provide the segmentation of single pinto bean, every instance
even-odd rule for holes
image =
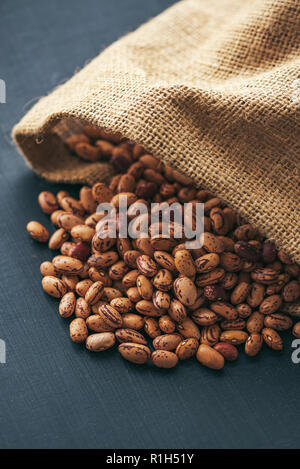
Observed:
[[[87,338],[88,334],[87,327],[84,319],[80,318],[75,318],[70,324],[70,336],[72,340],[73,341],[79,343],[85,342]]]
[[[86,348],[91,351],[96,352],[100,352],[108,349],[112,347],[115,343],[115,335],[111,332],[104,332],[100,333],[92,334],[86,339]]]
[[[178,358],[176,354],[170,351],[164,350],[155,350],[157,351],[153,352],[151,358],[154,365],[160,368],[172,368],[176,366],[178,362]]]
[[[143,364],[147,362],[150,358],[151,354],[150,350],[146,345],[126,342],[119,345],[118,349],[122,356],[127,360],[133,363],[138,364]]]
[[[59,305],[59,313],[62,317],[66,318],[71,316],[74,313],[76,300],[75,295],[73,292],[67,292],[62,298]]]
[[[218,342],[213,348],[219,352],[227,361],[235,361],[238,357],[238,351],[236,347],[231,344],[223,342]]]
[[[118,341],[122,343],[125,342],[137,343],[140,344],[147,345],[147,341],[144,336],[140,333],[133,329],[118,329],[115,331],[115,335]]]
[[[155,337],[153,341],[153,347],[158,350],[166,350],[171,351],[176,349],[178,345],[182,340],[182,339],[181,335],[177,334],[166,334]]]
[[[147,277],[152,277],[156,274],[157,270],[157,267],[155,263],[149,256],[145,255],[142,255],[137,258],[137,265],[138,269],[141,273]]]
[[[257,355],[260,351],[262,347],[263,343],[263,338],[261,334],[257,333],[251,333],[247,340],[246,339],[245,348],[245,352],[247,355],[252,357]]]
[[[176,349],[176,355],[178,356],[179,360],[185,360],[195,355],[197,351],[199,346],[199,342],[197,339],[193,338],[189,338],[184,340],[179,343]]]
[[[198,361],[202,364],[207,367],[215,370],[219,370],[223,368],[224,366],[224,359],[223,355],[213,348],[205,344],[201,344],[198,349],[196,356]]]
[[[56,199],[55,195],[50,192],[46,191],[44,191],[39,194],[38,199],[39,204],[43,212],[47,214],[51,214],[55,211],[58,210],[59,206]]]
[[[63,281],[57,278],[58,277],[48,276],[44,276],[42,280],[42,286],[45,292],[52,296],[56,298],[60,298],[66,294],[67,292],[67,288]]]
[[[283,345],[281,337],[279,335],[274,329],[270,328],[264,328],[262,331],[262,335],[265,342],[271,349],[279,351],[283,349]]]
[[[31,237],[35,240],[39,242],[43,243],[47,242],[49,238],[49,234],[45,227],[38,222],[34,221],[32,221],[27,224],[27,230]]]
[[[57,250],[60,249],[63,243],[68,240],[69,236],[69,234],[62,228],[61,228],[54,232],[49,241],[49,248],[53,250]]]
[[[178,277],[174,282],[173,286],[174,292],[179,301],[183,304],[187,306],[192,306],[195,302],[197,298],[197,291],[196,287],[194,283],[189,277],[183,276],[182,277]]]

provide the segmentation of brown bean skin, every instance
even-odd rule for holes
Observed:
[[[149,348],[145,345],[133,343],[129,343],[127,342],[119,345],[118,349],[123,358],[133,363],[138,364],[144,364],[150,359],[151,353]]]
[[[172,351],[176,349],[179,344],[182,340],[182,339],[181,335],[177,334],[162,334],[164,335],[157,336],[153,341],[153,347],[158,350],[165,350]]]
[[[122,284],[125,289],[127,289],[136,286],[136,282],[138,277],[140,274],[138,270],[136,269],[130,271],[126,274],[125,274],[122,280]]]
[[[122,315],[122,327],[124,328],[128,328],[132,329],[139,330],[143,328],[145,323],[145,319],[139,315],[137,314],[131,313],[127,313]]]
[[[28,223],[26,228],[28,233],[29,233],[32,238],[37,241],[43,243],[47,242],[49,238],[49,234],[45,227],[38,222],[34,221],[32,221]]]
[[[67,292],[62,298],[59,305],[59,312],[60,316],[65,318],[69,317],[74,313],[76,300],[75,295],[73,292]]]
[[[127,200],[127,205],[128,207],[134,203],[138,200],[138,196],[136,194],[129,192],[122,192],[117,194],[110,199],[110,203],[116,207],[117,208],[118,208],[122,197],[126,198]]]
[[[168,293],[157,290],[153,293],[152,298],[152,300],[155,307],[162,310],[168,310],[170,306],[171,303],[171,299],[169,294]]]
[[[89,267],[88,270],[88,276],[93,283],[97,281],[101,281],[106,289],[106,287],[111,287],[112,283],[112,281],[108,275],[104,270],[99,270],[94,267]]]
[[[120,343],[127,342],[136,343],[140,344],[147,345],[147,341],[144,336],[140,333],[133,329],[118,329],[115,331],[115,335],[117,339]]]
[[[57,221],[58,225],[60,228],[64,228],[66,231],[70,232],[73,227],[79,224],[83,224],[84,223],[84,219],[78,216],[77,216],[70,212],[63,212],[62,214],[58,216],[58,220]]]
[[[172,288],[173,282],[173,278],[171,272],[170,272],[166,269],[160,269],[156,274],[153,279],[153,286],[157,289],[163,292],[167,292]]]
[[[140,238],[136,240],[136,247],[141,253],[145,254],[150,257],[153,257],[154,250],[152,249],[150,238]]]
[[[300,338],[300,322],[298,322],[294,324],[293,331],[292,331],[294,336],[297,338]]]
[[[148,256],[146,255],[142,255],[137,258],[137,267],[141,274],[147,277],[152,277],[156,274],[157,270],[157,266],[156,263]]]
[[[220,327],[224,330],[242,330],[245,328],[246,324],[246,323],[243,319],[239,318],[231,321],[225,320],[224,320],[220,322]]]
[[[40,265],[40,271],[43,276],[59,276],[59,275],[55,269],[55,268],[52,263],[53,262],[45,261]]]
[[[273,350],[279,351],[283,349],[283,345],[282,340],[278,333],[273,329],[269,328],[264,328],[262,331],[262,335],[265,342],[269,347]]]
[[[209,346],[204,344],[201,344],[198,349],[197,352],[196,357],[199,362],[205,366],[211,369],[218,370],[222,369],[224,366],[225,361],[223,355],[216,350]]]
[[[238,357],[238,352],[237,348],[233,345],[228,343],[222,342],[218,342],[213,348],[219,352],[224,357],[226,361],[235,361]]]
[[[52,235],[50,238],[48,245],[50,249],[55,250],[56,250],[60,249],[64,242],[68,240],[69,236],[69,234],[62,228],[61,228],[57,230]]]
[[[224,245],[222,240],[217,236],[209,232],[204,232],[202,236],[201,237],[203,247],[207,252],[212,253],[216,253],[218,254],[223,252],[224,250]]]
[[[247,341],[248,335],[246,332],[239,330],[227,330],[229,331],[224,331],[220,336],[220,341],[223,342],[229,343],[233,345],[238,345],[243,343]]]
[[[42,280],[42,286],[45,292],[51,296],[55,297],[56,298],[60,298],[66,294],[67,292],[67,288],[63,281],[57,278],[58,277],[48,276],[44,276]]]
[[[233,253],[229,252],[223,252],[220,256],[220,265],[228,272],[236,272],[242,269],[243,265],[243,262],[241,258],[237,255]]]
[[[150,317],[145,317],[144,321],[145,321],[144,329],[147,334],[153,339],[158,336],[161,335],[161,331],[159,327],[157,319]]]
[[[80,191],[80,201],[86,212],[92,214],[96,211],[97,207],[97,203],[93,197],[92,190],[91,188],[87,186],[83,186]]]
[[[100,333],[92,334],[86,339],[86,347],[89,351],[96,352],[101,352],[106,350],[114,346],[115,342],[115,335],[111,332],[104,332]]]
[[[65,213],[65,211],[61,210],[56,210],[51,214],[50,219],[53,225],[56,225],[54,226],[59,227],[58,220],[59,216]]]
[[[255,312],[253,312],[249,318],[246,325],[247,326],[247,330],[252,334],[253,333],[257,333],[261,331],[264,326],[264,315],[261,313],[257,311]]]
[[[283,288],[283,292],[282,294],[284,301],[289,302],[293,302],[299,299],[300,295],[300,284],[297,280],[292,280],[292,281],[286,284]]]
[[[237,273],[227,272],[226,273],[225,272],[221,281],[221,287],[225,289],[226,290],[230,290],[235,287],[235,286],[238,282],[239,279]]]
[[[181,276],[176,279],[173,284],[174,293],[179,301],[186,306],[192,306],[195,302],[197,298],[197,291],[196,287],[194,283],[190,278],[185,276]]]
[[[137,277],[136,284],[139,293],[141,297],[142,298],[146,300],[151,300],[153,292],[153,287],[151,282],[149,278],[144,275],[140,275]]]
[[[193,312],[192,317],[193,321],[197,324],[201,326],[209,326],[215,324],[218,320],[219,316],[215,313],[207,308],[199,308],[199,309]]]
[[[116,309],[109,305],[103,305],[99,307],[99,315],[108,326],[114,328],[120,328],[122,325],[122,317],[120,314]]]
[[[93,283],[92,280],[88,279],[84,279],[76,284],[76,292],[79,296],[84,297],[86,293],[90,287]]]
[[[170,369],[176,366],[178,362],[178,358],[176,354],[170,351],[162,350],[156,350],[156,351],[152,353],[151,357],[152,363],[156,366],[160,368]]]
[[[80,343],[85,342],[87,338],[88,334],[87,328],[86,325],[85,320],[81,318],[76,318],[71,322],[69,327],[70,329],[70,337],[73,342]]]
[[[122,280],[122,279],[127,272],[128,272],[129,268],[124,262],[125,261],[118,261],[118,262],[112,265],[109,270],[109,275],[111,279],[116,280]]]
[[[276,312],[280,307],[282,303],[282,299],[280,295],[271,295],[263,300],[259,307],[259,311],[263,314],[264,314],[268,315]]]
[[[257,355],[260,351],[262,347],[263,343],[263,338],[261,334],[259,333],[251,333],[246,341],[245,346],[245,352],[248,356],[252,357]]]
[[[219,265],[220,259],[219,255],[215,253],[209,253],[202,256],[195,261],[195,265],[198,273],[205,273],[209,272],[213,270]]]
[[[131,312],[133,309],[133,304],[130,300],[129,298],[123,297],[119,297],[111,300],[110,305],[115,309],[121,314],[125,314]]]
[[[192,277],[196,274],[196,269],[194,261],[189,251],[187,250],[180,250],[176,252],[175,257],[175,265],[178,271],[182,274],[188,277]]]
[[[109,326],[103,319],[103,318],[98,315],[100,314],[94,314],[89,316],[86,320],[86,324],[89,329],[95,332],[113,332],[114,328]]]
[[[195,338],[200,341],[201,334],[199,329],[197,325],[189,318],[185,318],[182,322],[177,324],[177,329],[178,331],[183,337],[188,338]]]
[[[50,192],[46,191],[44,191],[39,194],[38,199],[39,204],[43,212],[50,215],[51,214],[59,208],[55,195]]]
[[[157,309],[154,305],[152,301],[145,300],[141,300],[137,302],[135,306],[137,311],[141,314],[152,317],[158,317],[162,316],[163,312],[162,310]]]
[[[79,276],[76,275],[62,274],[61,278],[62,280],[66,285],[68,290],[71,291],[75,292],[77,283],[79,282]]]
[[[70,194],[66,191],[59,191],[56,195],[57,203],[58,201],[59,206],[61,206],[61,203],[64,198],[69,196]]]
[[[222,267],[218,267],[213,270],[207,273],[198,275],[196,278],[196,285],[199,287],[204,287],[210,285],[214,285],[222,281],[225,275],[225,271]]]
[[[190,358],[196,354],[199,346],[199,342],[197,339],[193,338],[189,338],[184,340],[179,343],[176,349],[176,355],[178,356],[179,360],[185,360]]]
[[[83,264],[80,260],[67,256],[60,255],[53,258],[52,262],[57,272],[70,275],[75,275],[79,274],[82,270],[83,268]]]
[[[77,283],[79,282],[79,278],[77,275],[63,274],[62,273],[61,279],[65,284],[66,285],[68,290],[71,291],[75,292]]]
[[[247,303],[253,308],[257,308],[262,302],[264,298],[265,290],[265,289],[264,285],[259,284],[255,282],[250,286],[250,291],[248,296],[247,299]]]
[[[210,304],[210,306],[211,310],[217,314],[223,317],[227,320],[234,320],[238,318],[238,314],[236,308],[232,305],[230,303],[224,302],[214,302]]]
[[[141,295],[140,295],[137,287],[130,287],[126,292],[127,297],[134,303],[138,303],[142,299]]]
[[[172,299],[168,312],[171,318],[175,321],[179,323],[181,323],[186,319],[187,315],[186,309],[184,305],[178,300],[174,299],[173,301]]]
[[[83,142],[78,142],[75,146],[75,153],[83,159],[91,162],[95,162],[101,158],[101,151],[99,148],[95,147],[89,143],[84,142],[82,141]]]
[[[254,270],[251,274],[251,276],[254,281],[264,285],[269,285],[277,282],[279,274],[279,273],[272,269],[268,268],[263,268],[265,269],[258,269]]]
[[[77,299],[75,309],[75,316],[81,318],[85,319],[89,317],[91,313],[91,309],[89,304],[87,303],[85,299],[80,297],[80,298]]]
[[[95,235],[95,230],[87,225],[85,224],[81,224],[83,225],[78,225],[74,226],[71,230],[71,235],[75,240],[80,241],[86,243],[90,243]]]
[[[246,299],[249,293],[250,289],[250,285],[246,282],[240,282],[234,289],[231,294],[231,296],[230,300],[233,305],[235,305],[243,303]]]
[[[242,304],[237,305],[237,310],[239,317],[243,319],[247,318],[251,315],[252,311],[251,307],[247,304],[246,303],[242,303]]]
[[[213,325],[211,326],[206,326],[202,328],[201,332],[200,343],[208,345],[212,347],[213,346],[218,342],[220,337],[221,331],[220,327],[217,325]]]
[[[66,285],[69,291],[74,291],[75,293],[77,283],[79,282],[79,276],[82,272],[81,271],[78,275],[62,274],[61,278],[62,280]]]
[[[164,251],[155,251],[154,254],[154,258],[159,265],[164,268],[170,271],[171,272],[176,272],[177,269],[176,268],[174,258],[168,253]]]
[[[106,269],[106,268],[111,266],[117,262],[118,260],[118,254],[114,251],[107,251],[100,254],[94,255],[93,255],[88,259],[88,263],[91,267],[95,267],[98,269]]]
[[[293,323],[291,318],[283,314],[278,313],[274,313],[270,315],[266,315],[264,319],[264,326],[267,328],[272,328],[278,331],[282,331],[290,329],[292,327]]]
[[[92,284],[87,291],[85,295],[85,299],[87,303],[91,305],[96,303],[102,298],[104,291],[104,286],[102,282],[101,281],[97,281]]]

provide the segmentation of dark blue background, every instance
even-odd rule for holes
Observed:
[[[29,220],[36,219],[50,227],[48,217],[39,211],[36,195],[42,190],[55,190],[60,188],[38,178],[26,166],[11,143],[10,129],[37,99],[68,78],[107,45],[172,4],[171,0],[0,0],[0,77],[7,82],[7,104],[0,104],[0,210],[1,245],[0,250],[0,338],[7,342],[7,364],[0,366],[0,447],[142,448],[245,448],[249,447],[290,448],[299,447],[300,403],[298,395],[300,366],[291,362],[291,337],[286,334],[284,354],[278,354],[269,350],[253,360],[241,355],[237,363],[226,366],[224,372],[216,373],[204,368],[193,359],[169,371],[131,365],[114,352],[93,355],[69,341],[67,323],[57,315],[57,302],[41,292],[39,264],[49,258],[48,248],[36,244],[28,238],[25,228]]]

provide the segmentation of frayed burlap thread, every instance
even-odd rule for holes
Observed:
[[[13,136],[26,160],[37,173],[51,181],[92,183],[100,179],[108,180],[112,173],[110,166],[102,162],[89,164],[70,154],[63,143],[62,136],[81,122],[87,122],[121,134],[141,144],[154,155],[194,178],[197,185],[210,190],[221,197],[231,206],[300,262],[300,220],[299,160],[300,140],[299,112],[300,102],[300,2],[295,0],[183,0],[132,33],[122,38],[103,52],[67,82],[39,101],[14,128]]]

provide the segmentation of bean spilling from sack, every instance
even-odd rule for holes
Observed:
[[[89,161],[109,160],[116,173],[109,185],[99,182],[90,187],[82,186],[78,201],[63,190],[54,195],[49,192],[41,192],[37,200],[43,212],[49,215],[56,231],[50,236],[46,228],[37,221],[28,222],[27,230],[34,240],[48,244],[49,249],[61,252],[52,259],[41,263],[42,287],[47,294],[59,299],[59,313],[62,318],[72,318],[69,326],[71,341],[84,344],[89,351],[100,352],[118,346],[118,350],[124,359],[136,364],[152,363],[159,368],[173,368],[181,361],[195,356],[200,363],[214,370],[222,369],[226,361],[236,361],[241,348],[250,357],[256,356],[265,345],[276,351],[282,350],[283,344],[280,332],[291,329],[295,337],[300,338],[300,322],[293,324],[293,319],[282,311],[284,305],[297,301],[300,296],[300,269],[285,252],[276,249],[274,242],[263,237],[256,228],[246,222],[219,198],[205,190],[194,187],[192,180],[150,155],[141,146],[91,126],[86,126],[81,134],[71,135],[65,143],[75,155]],[[139,224],[142,216],[137,209],[142,202],[150,212],[152,203],[166,206],[202,203],[204,208],[202,247],[188,249],[183,230],[181,238],[174,235],[175,221],[168,221],[171,235],[167,237],[163,233],[165,219],[162,215],[156,227],[150,224],[148,234],[134,238],[120,236],[122,218],[118,212],[121,196],[126,196],[128,205],[127,222]],[[96,212],[101,203],[110,203],[117,211],[117,235],[111,236],[102,212]]]

